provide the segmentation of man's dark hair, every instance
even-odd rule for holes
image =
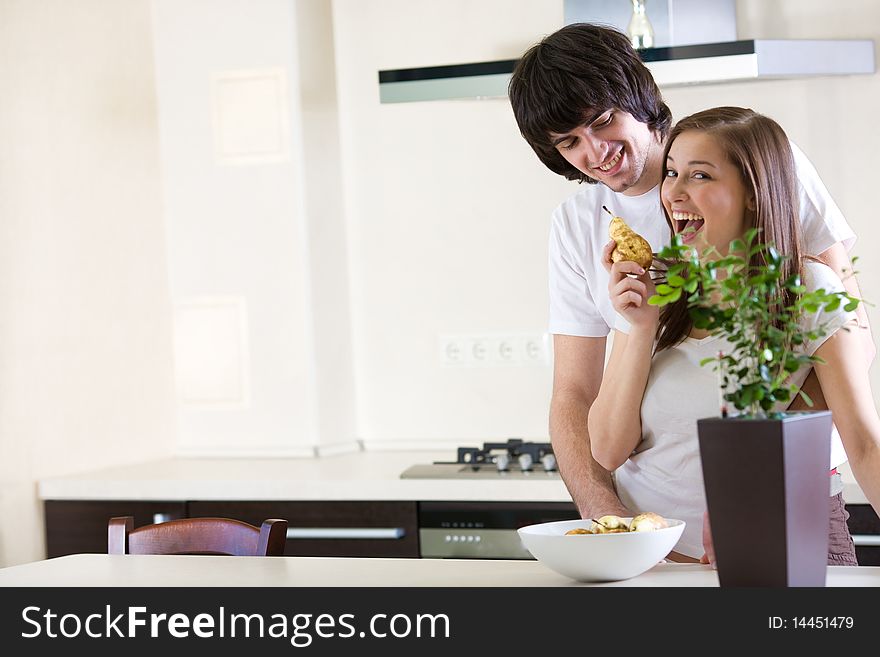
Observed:
[[[566,162],[550,141],[550,133],[566,133],[582,123],[592,114],[610,109],[619,109],[628,113],[664,138],[671,128],[671,114],[651,74],[632,47],[627,36],[611,27],[584,23],[577,23],[563,27],[528,50],[518,62],[513,72],[508,91],[515,117],[523,136],[544,164],[551,170],[571,180],[596,183]]]

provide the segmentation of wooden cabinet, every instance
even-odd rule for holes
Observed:
[[[412,557],[419,558],[419,546],[416,502],[356,501],[180,501],[158,502],[130,501],[63,501],[49,500],[44,503],[48,558],[77,553],[107,553],[107,527],[110,517],[133,515],[135,527],[162,521],[186,517],[226,517],[238,519],[257,526],[267,518],[279,518],[288,520],[288,538],[285,554],[289,556]]]
[[[280,518],[288,520],[288,537],[285,554],[291,556],[405,557],[419,558],[419,550],[416,501],[309,501],[285,502],[255,501],[251,502],[193,501],[188,504],[190,517],[208,517],[212,516],[233,517],[258,526],[266,518]]]
[[[80,553],[107,553],[107,535],[109,519],[116,516],[134,516],[135,527],[158,522],[186,517],[186,504],[181,501],[155,502],[135,501],[87,501],[49,500],[44,503],[46,538],[46,549],[48,558]]]

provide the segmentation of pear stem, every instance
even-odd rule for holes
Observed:
[[[602,208],[604,210],[610,215],[613,217],[614,217],[614,215],[607,207],[603,205]]]

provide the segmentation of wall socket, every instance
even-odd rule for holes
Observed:
[[[439,359],[443,367],[493,367],[516,366],[545,366],[552,363],[550,334],[485,334],[481,335],[438,335]]]

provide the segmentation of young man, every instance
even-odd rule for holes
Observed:
[[[607,289],[609,277],[602,264],[602,249],[608,242],[609,216],[601,209],[604,204],[650,242],[655,253],[670,240],[660,198],[659,186],[663,173],[662,153],[673,119],[653,79],[624,34],[610,28],[587,24],[574,24],[562,28],[527,51],[517,65],[510,82],[509,96],[520,131],[544,164],[552,171],[584,185],[554,212],[550,240],[550,330],[554,335],[554,380],[550,414],[550,435],[562,477],[583,518],[608,514],[633,515],[617,498],[610,475],[591,456],[586,418],[602,381],[607,335],[612,327],[628,329],[612,308]],[[845,278],[849,293],[860,296],[855,278],[845,276],[850,264],[847,252],[856,238],[803,152],[793,146],[799,179],[798,186],[805,252],[817,256]],[[806,388],[813,399],[822,398],[813,374]],[[873,359],[874,349],[869,330],[865,331],[867,353]],[[867,328],[867,318],[860,304],[860,325]]]

